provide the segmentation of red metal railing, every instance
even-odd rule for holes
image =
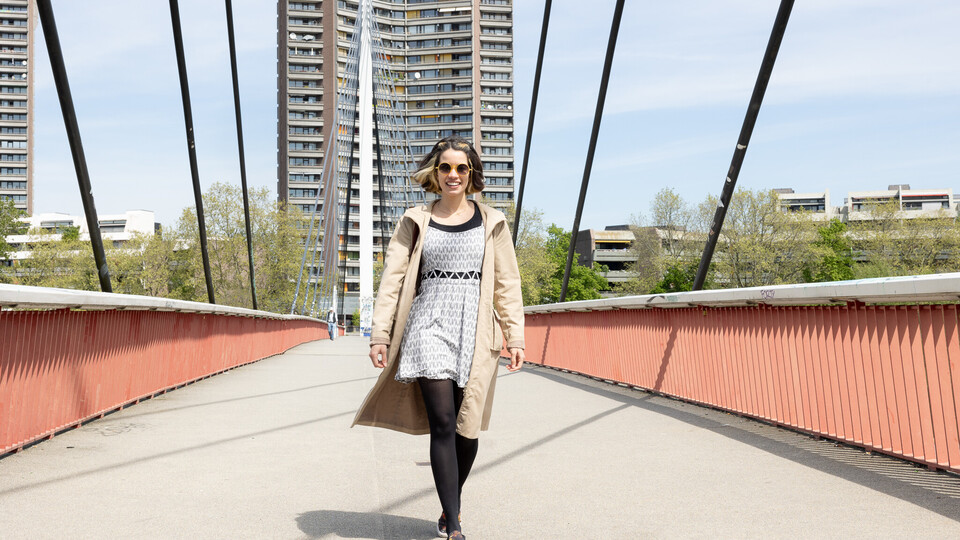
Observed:
[[[868,305],[858,302],[829,306],[806,306],[682,307],[670,309],[610,309],[609,301],[595,303],[591,312],[587,302],[576,303],[577,311],[561,311],[563,304],[529,309],[526,318],[526,357],[530,361],[632,385],[927,464],[960,473],[960,315],[957,304],[923,305]],[[683,305],[711,299],[703,294],[670,299]],[[757,290],[757,300],[776,298],[776,288]],[[945,284],[942,298],[957,297],[956,283]]]
[[[313,319],[285,317],[243,310],[245,316],[222,313],[196,313],[124,310],[94,311],[77,311],[59,309],[42,311],[0,311],[0,454],[9,452],[126,405],[205,377],[282,352],[300,343],[328,337],[326,324]],[[206,306],[206,310],[217,311],[216,307]]]

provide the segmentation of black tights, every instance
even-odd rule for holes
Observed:
[[[464,483],[471,469],[478,450],[478,439],[465,438],[456,433],[457,416],[463,399],[463,389],[458,387],[454,381],[419,378],[418,382],[425,402],[430,428],[430,458],[433,475],[443,511],[446,516],[448,533],[461,529],[459,521],[460,505],[460,497]]]

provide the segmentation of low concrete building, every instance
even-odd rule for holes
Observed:
[[[839,208],[835,207],[830,204],[830,193],[828,189],[821,192],[795,193],[793,189],[789,188],[779,188],[774,190],[777,194],[781,203],[781,209],[785,211],[802,211],[809,212],[814,219],[826,221],[838,216]]]
[[[952,189],[911,189],[909,184],[889,185],[887,190],[849,192],[843,208],[844,221],[864,221],[873,219],[870,207],[893,202],[899,207],[901,219],[919,218],[956,217],[958,210],[957,202],[954,197]]]
[[[829,191],[817,192],[796,193],[790,188],[780,188],[775,190],[781,202],[781,209],[785,211],[807,211],[816,220],[828,220],[837,218],[844,222],[866,221],[873,219],[871,209],[883,204],[895,203],[901,213],[899,217],[907,219],[925,217],[929,218],[946,217],[956,218],[958,214],[958,205],[960,198],[954,194],[952,189],[911,189],[909,184],[889,185],[887,190],[861,191],[849,192],[841,207],[831,206]]]
[[[628,225],[607,226],[604,230],[587,229],[578,232],[576,250],[578,257],[578,262],[581,266],[592,267],[594,262],[606,266],[609,270],[602,274],[610,283],[625,282],[634,276],[627,270],[636,260],[636,255],[632,252],[631,247],[634,241],[634,235]]]
[[[7,260],[1,262],[6,266],[11,266],[14,261],[31,258],[31,245],[39,242],[56,241],[60,240],[64,231],[69,228],[78,228],[80,241],[89,241],[90,237],[85,217],[59,213],[43,213],[19,219],[28,225],[27,234],[6,236],[6,242],[12,249]],[[105,244],[111,242],[114,247],[121,247],[137,233],[153,234],[159,229],[159,223],[154,222],[154,211],[134,210],[121,214],[99,215],[100,233]]]

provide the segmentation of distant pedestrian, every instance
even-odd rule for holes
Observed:
[[[466,198],[484,188],[482,162],[474,147],[462,137],[449,137],[439,141],[421,161],[414,177],[427,191],[441,195],[437,201],[407,210],[399,221],[389,245],[373,316],[370,357],[375,367],[385,368],[358,412],[354,424],[382,427],[412,434],[430,434],[430,462],[442,509],[437,533],[448,538],[463,539],[460,518],[461,491],[477,454],[479,432],[488,427],[500,353],[505,335],[510,357],[509,371],[517,371],[524,363],[523,310],[519,271],[509,229],[504,213]]]
[[[337,332],[337,315],[335,309],[330,309],[327,318],[329,338],[331,341],[335,340]]]

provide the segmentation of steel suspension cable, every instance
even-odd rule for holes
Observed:
[[[91,185],[77,119],[65,66],[54,14],[50,0],[37,0],[37,8],[50,60],[55,83],[77,177],[99,281],[102,292],[112,292],[112,286]]]
[[[204,273],[209,303],[215,303],[214,292],[209,260],[202,196],[197,162],[191,104],[183,44],[178,3],[177,0],[169,0],[171,15],[183,106],[185,127],[190,167],[193,184]]]
[[[343,247],[342,252],[346,254],[338,268],[338,272],[342,277],[338,279],[338,284],[343,283],[345,290],[346,286],[346,277],[349,255],[349,238],[350,208],[352,201],[352,181],[353,157],[353,150],[356,139],[357,128],[353,127],[351,130],[350,142],[348,148],[346,174],[346,200],[342,234],[342,243]],[[339,298],[338,313],[342,315],[344,310],[344,306],[345,294],[341,294]],[[359,104],[359,96],[354,101],[354,112],[353,119],[357,117],[356,111]]]
[[[782,0],[768,42],[750,101],[742,126],[711,227],[709,231],[706,245],[700,261],[692,290],[701,290],[703,286],[722,227],[727,209],[729,207],[743,161],[762,103],[786,28],[793,5],[795,0]]]
[[[618,0],[616,4],[607,47],[597,104],[594,119],[581,186],[566,262],[559,302],[565,302],[581,217],[590,176],[598,137],[609,80],[624,4],[624,0]]]
[[[349,175],[350,165],[352,161],[352,148],[345,151],[341,129],[354,129],[356,118],[356,112],[348,119],[347,115],[349,110],[348,96],[352,95],[356,86],[353,80],[357,79],[358,67],[357,63],[360,35],[358,31],[360,20],[359,16],[355,21],[355,29],[349,44],[343,79],[338,87],[337,102],[339,119],[335,126],[336,152],[332,160],[330,154],[325,154],[324,159],[331,166],[325,181],[326,191],[324,212],[323,267],[322,279],[317,282],[314,288],[314,300],[320,295],[325,305],[328,297],[332,300],[338,283],[338,265],[339,251],[338,232],[341,180],[344,174]],[[348,219],[348,208],[343,219]]]
[[[378,117],[378,105],[376,95],[373,100],[374,122],[374,131],[377,153],[378,188],[379,194],[380,220],[381,252],[383,261],[385,261],[387,242],[383,225],[384,221],[382,212],[385,207],[384,200],[384,183],[382,165],[382,157],[380,143],[380,137]]]
[[[552,0],[546,0],[544,10],[539,47],[528,122],[521,173],[514,219],[512,237],[514,245],[516,245],[521,215],[524,190],[528,167],[528,163],[536,110],[546,41],[549,23]]]
[[[243,200],[247,246],[249,265],[249,277],[253,309],[258,309],[256,288],[250,213],[247,181],[246,174],[240,99],[234,28],[233,19],[232,0],[225,0],[225,5],[233,87],[238,144],[240,172]]]

